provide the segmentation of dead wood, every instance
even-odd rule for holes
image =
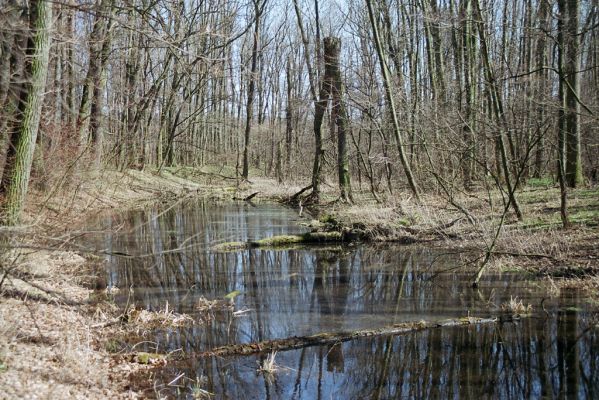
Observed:
[[[288,203],[293,204],[297,203],[300,196],[307,191],[313,188],[313,185],[308,185],[287,199],[282,202],[284,203]]]
[[[297,336],[245,344],[233,344],[215,348],[211,350],[194,355],[196,357],[202,357],[244,355],[266,352],[284,351],[313,346],[333,344],[368,337],[400,335],[430,329],[490,324],[501,322],[509,322],[520,318],[519,314],[507,316],[487,318],[465,317],[435,321],[415,321],[396,324],[374,329],[366,329],[351,331],[329,332],[306,336]]]
[[[261,192],[257,192],[250,194],[251,195],[245,197],[244,199],[243,197],[243,201],[251,201],[254,197],[260,193]]]

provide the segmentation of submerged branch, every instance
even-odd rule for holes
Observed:
[[[306,336],[296,336],[287,338],[270,340],[254,343],[225,345],[193,356],[197,357],[227,356],[238,355],[248,355],[256,353],[282,351],[297,349],[312,346],[332,344],[361,338],[381,336],[400,335],[429,329],[489,324],[500,322],[510,322],[521,317],[518,315],[488,318],[466,317],[436,321],[416,321],[400,323],[375,329],[366,329],[351,331],[330,332]]]

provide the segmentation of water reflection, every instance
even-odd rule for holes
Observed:
[[[382,337],[345,343],[326,348],[319,347],[279,353],[276,359],[281,368],[272,381],[256,373],[259,356],[228,359],[191,360],[184,368],[191,376],[202,375],[208,377],[203,388],[218,394],[218,398],[245,399],[279,398],[284,399],[309,399],[488,398],[520,399],[525,398],[596,398],[599,383],[596,372],[598,357],[596,332],[581,335],[588,326],[576,323],[576,317],[563,315],[556,319],[529,319],[517,324],[428,331],[399,337]],[[174,376],[175,371],[164,371],[165,376]],[[568,332],[564,337],[561,331]]]
[[[455,265],[455,258],[430,249],[393,246],[333,246],[284,250],[249,250],[232,253],[217,253],[210,250],[215,243],[256,239],[272,235],[303,232],[292,211],[276,206],[253,207],[246,204],[197,204],[177,206],[165,212],[150,210],[110,218],[103,223],[119,230],[96,239],[110,251],[140,256],[129,258],[108,255],[108,285],[134,288],[132,300],[139,306],[152,309],[168,308],[193,314],[199,297],[219,298],[236,289],[242,293],[235,300],[235,308],[251,310],[240,317],[224,311],[203,326],[155,331],[157,350],[199,352],[226,344],[251,342],[320,332],[379,327],[401,321],[462,316],[468,313],[479,316],[493,314],[501,304],[516,295],[540,311],[533,317],[516,324],[427,331],[400,337],[385,337],[279,353],[276,362],[283,367],[271,381],[256,373],[261,356],[219,359],[192,359],[185,365],[172,366],[162,371],[166,383],[183,371],[190,378],[203,377],[201,387],[224,398],[348,398],[526,398],[593,398],[599,388],[596,365],[598,360],[597,331],[591,309],[582,305],[576,295],[544,300],[545,289],[511,274],[488,276],[477,291],[469,289],[469,274],[437,272]],[[192,395],[193,384],[186,380],[183,391],[165,387],[165,394]],[[128,292],[123,290],[116,301],[127,302]]]

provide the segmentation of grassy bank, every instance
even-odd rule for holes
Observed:
[[[120,312],[108,302],[96,301],[96,278],[102,266],[94,255],[78,253],[69,249],[72,241],[80,234],[86,220],[95,215],[144,206],[157,201],[170,202],[183,197],[205,193],[206,181],[199,179],[183,178],[167,171],[161,173],[132,171],[125,172],[105,171],[93,176],[79,177],[77,184],[64,189],[37,191],[33,187],[24,217],[24,225],[15,229],[3,231],[2,267],[0,295],[0,398],[79,398],[83,399],[136,398],[140,396],[131,386],[130,375],[150,367],[145,364],[115,359],[105,346],[115,328],[108,323]]]
[[[104,172],[82,178],[68,189],[33,191],[27,204],[24,227],[4,232],[6,246],[3,255],[0,294],[0,398],[132,398],[149,395],[139,392],[139,388],[151,386],[151,382],[133,381],[140,377],[147,379],[151,363],[111,354],[111,338],[123,328],[118,319],[120,311],[99,295],[96,278],[103,267],[96,255],[75,252],[71,242],[85,230],[85,222],[94,215],[147,206],[156,202],[170,203],[183,198],[201,196],[218,200],[242,200],[257,192],[252,201],[286,201],[301,190],[302,185],[279,185],[267,178],[252,178],[250,183],[236,180],[233,170],[210,168],[201,169],[174,168],[161,171]],[[309,206],[296,201],[292,204],[306,216],[306,223],[316,232],[311,236],[287,238],[293,242],[353,237],[362,240],[397,241],[449,248],[463,254],[464,263],[476,264],[488,248],[497,229],[502,209],[500,193],[480,191],[456,194],[452,204],[443,197],[428,195],[419,204],[408,196],[388,194],[379,204],[367,193],[354,192],[354,205],[337,202],[334,187],[329,186],[321,206]],[[518,194],[526,218],[520,223],[509,214],[488,268],[523,271],[552,280],[556,288],[573,285],[597,291],[599,281],[599,187],[581,188],[570,193],[570,216],[575,225],[573,229],[561,230],[559,211],[559,190],[542,182],[532,182]],[[265,238],[247,247],[283,245],[279,240]],[[182,319],[166,312],[162,317],[173,323]],[[142,323],[129,316],[130,323]],[[232,249],[245,248],[244,243]]]

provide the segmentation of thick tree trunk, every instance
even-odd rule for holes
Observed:
[[[579,75],[580,58],[579,49],[580,45],[579,32],[579,13],[580,5],[579,0],[558,0],[558,6],[564,30],[563,39],[563,69],[561,78],[564,82],[565,138],[565,178],[568,186],[574,188],[581,184],[583,180],[582,171],[580,133],[580,105],[577,97],[580,92]]]
[[[30,10],[30,28],[32,35],[28,41],[27,52],[26,76],[28,81],[22,95],[19,107],[18,117],[11,135],[11,143],[7,157],[7,167],[0,184],[1,214],[0,218],[3,224],[14,225],[19,223],[20,214],[23,207],[27,192],[34,150],[38,132],[49,60],[50,32],[52,21],[52,4],[44,0],[32,0]]]
[[[11,1],[0,13],[4,20],[8,24],[2,37],[0,64],[0,181],[6,165],[8,150],[10,143],[10,127],[15,121],[13,116],[17,114],[23,86],[25,63],[25,50],[28,38],[26,33],[29,27],[28,15],[23,10],[18,1]]]
[[[100,100],[100,93],[105,64],[102,55],[105,51],[104,46],[107,40],[109,24],[110,24],[108,14],[112,8],[112,0],[101,0],[97,8],[94,20],[94,25],[90,37],[90,52],[89,65],[82,93],[77,120],[77,132],[79,140],[79,149],[80,153],[84,153],[89,149],[90,143],[90,126],[94,129],[98,128],[99,114],[101,111],[98,101]]]
[[[343,201],[350,202],[352,201],[349,167],[349,160],[347,138],[349,127],[347,112],[343,100],[343,85],[339,66],[339,62],[341,47],[341,42],[339,38],[331,37],[324,38],[324,51],[325,59],[328,67],[325,72],[331,74],[332,107],[334,119],[337,126],[338,158],[337,162],[338,170],[338,180],[340,191],[340,196]]]

